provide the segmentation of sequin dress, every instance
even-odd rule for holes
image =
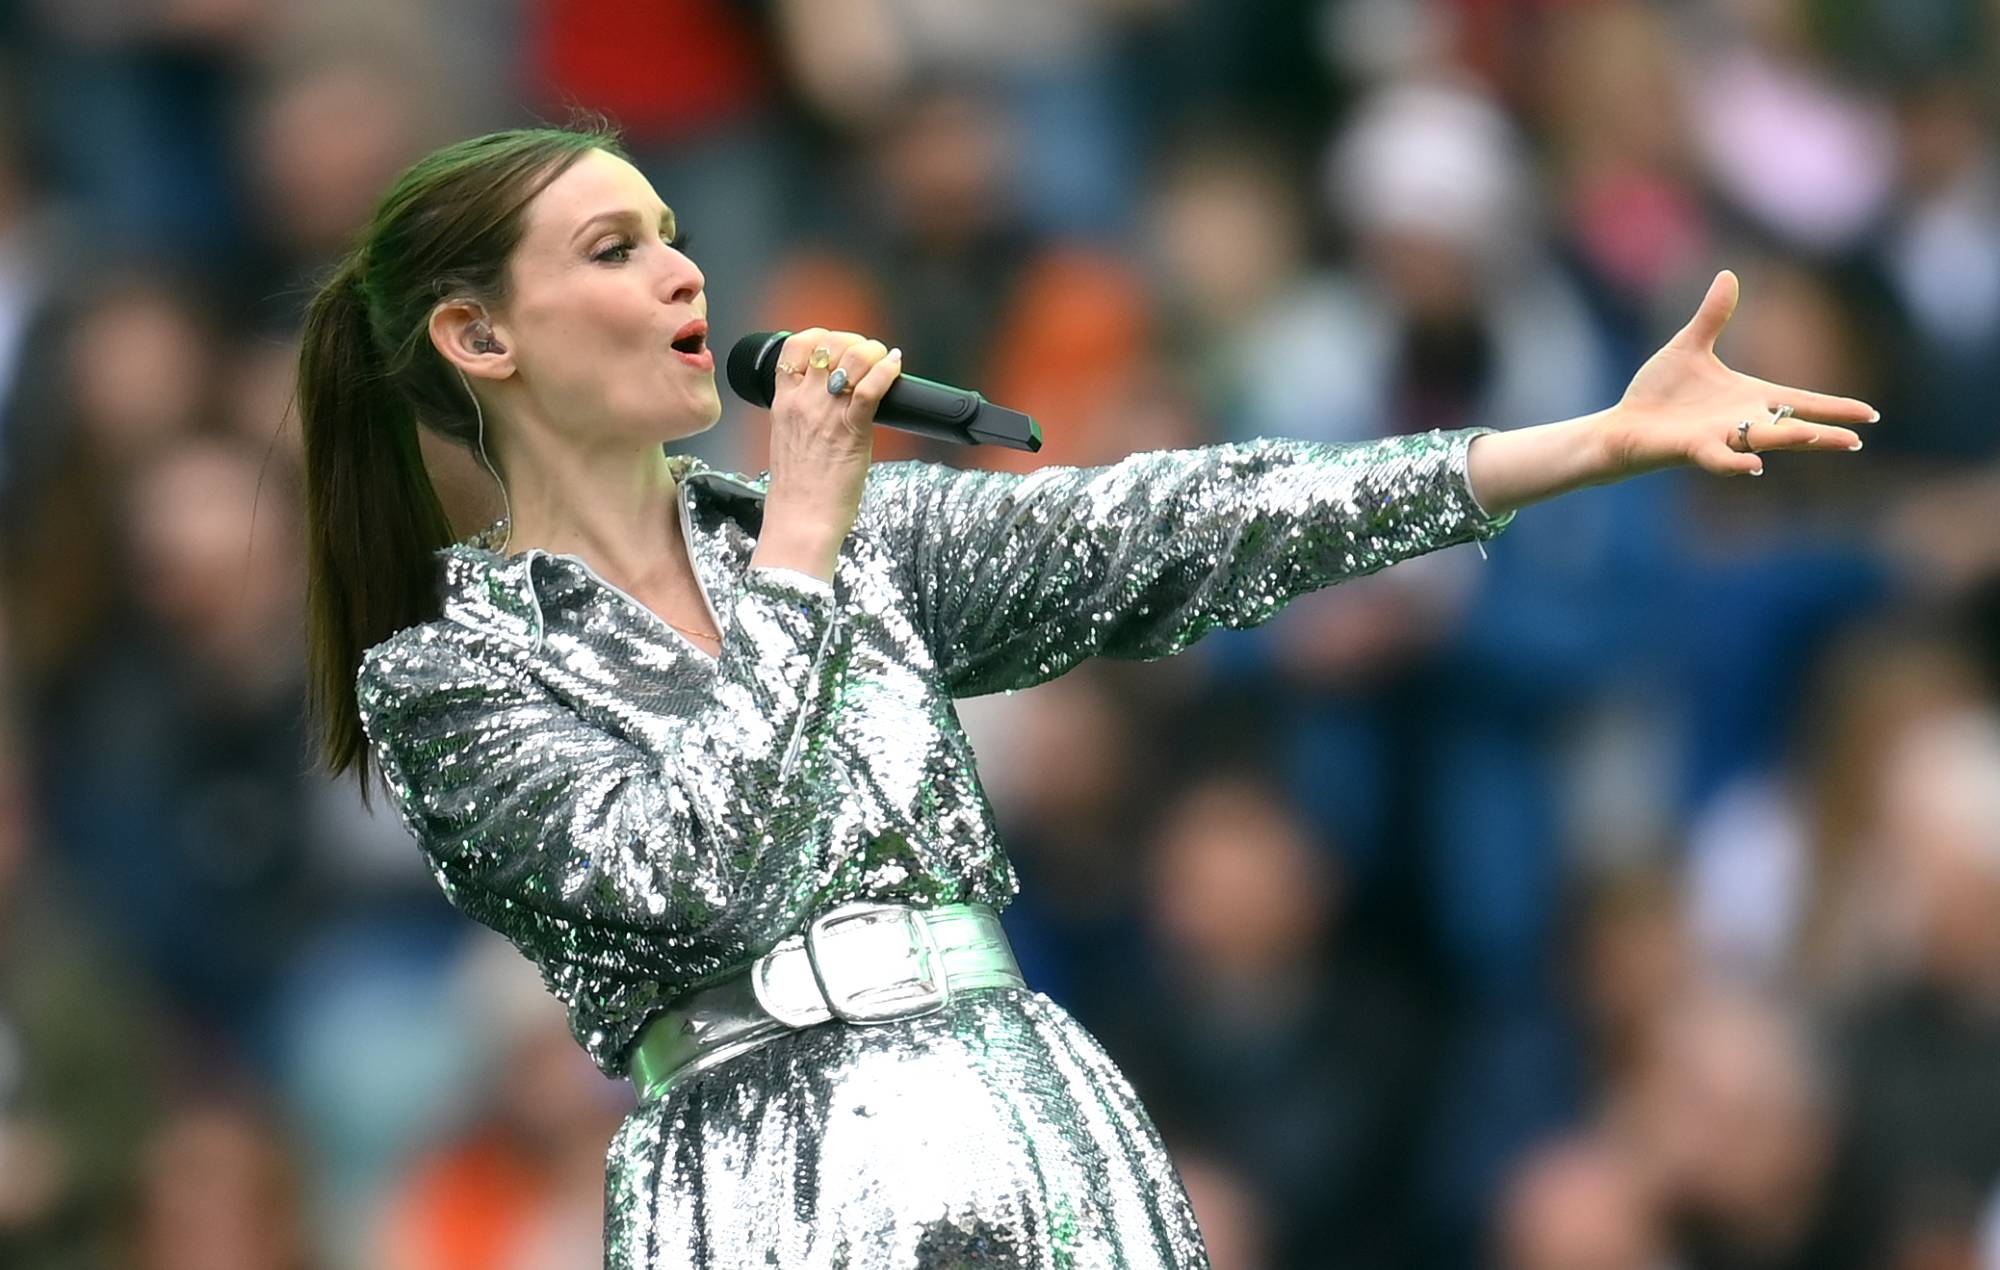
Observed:
[[[857,898],[1006,905],[1017,887],[952,699],[1037,685],[1092,655],[1149,660],[1177,652],[1209,629],[1260,624],[1296,595],[1453,543],[1492,538],[1512,519],[1486,515],[1469,491],[1466,429],[1346,445],[1275,439],[1136,454],[1111,465],[1007,474],[910,461],[876,463],[831,581],[749,562],[761,524],[763,483],[675,455],[678,513],[722,649],[711,657],[572,555],[496,552],[504,522],[440,551],[442,614],[369,648],[355,681],[363,724],[397,810],[451,903],[507,938],[538,966],[580,1043],[604,1073],[618,1078],[644,1021],[680,993],[733,973],[823,909]],[[1152,1121],[1095,1038],[1033,986],[966,993],[941,1012],[875,1026],[830,1022],[783,1036],[636,1107],[608,1144],[604,1263],[619,1270],[745,1267],[1200,1267],[1208,1263],[1186,1196]]]

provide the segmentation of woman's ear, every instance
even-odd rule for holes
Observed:
[[[505,342],[497,336],[484,307],[475,301],[454,298],[433,308],[429,321],[429,336],[434,346],[447,361],[466,374],[491,379],[505,378],[515,370]]]

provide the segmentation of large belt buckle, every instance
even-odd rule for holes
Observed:
[[[916,910],[904,904],[858,901],[834,908],[813,919],[806,928],[805,947],[813,974],[833,1015],[850,1023],[878,1023],[931,1013],[943,1008],[952,996],[934,933]],[[880,976],[881,969],[899,963],[903,966],[902,976],[884,983]]]

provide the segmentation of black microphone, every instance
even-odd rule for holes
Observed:
[[[875,423],[937,439],[970,445],[991,444],[1033,452],[1042,448],[1042,432],[1031,416],[987,402],[980,393],[905,374],[893,381],[875,413]],[[779,354],[791,331],[751,332],[735,342],[726,359],[726,379],[736,395],[756,406],[768,408],[774,397]]]

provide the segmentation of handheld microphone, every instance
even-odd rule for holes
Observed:
[[[1042,447],[1042,432],[1031,416],[987,402],[980,393],[905,374],[896,377],[876,410],[875,423],[928,437],[967,445],[990,444],[1034,452]],[[779,355],[790,331],[748,333],[735,342],[726,358],[726,378],[734,393],[755,406],[769,408],[774,396]]]

